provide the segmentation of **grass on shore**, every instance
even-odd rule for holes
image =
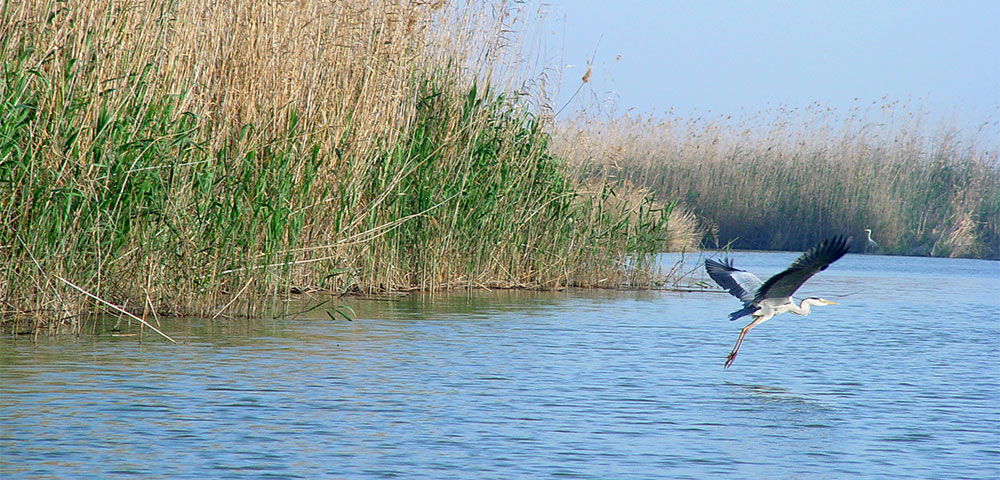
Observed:
[[[460,11],[437,2],[333,2],[173,1],[129,2],[28,0],[3,3],[0,24],[0,121],[0,293],[3,321],[24,328],[79,331],[82,315],[101,311],[103,307],[71,284],[155,322],[156,314],[254,315],[264,298],[281,298],[290,292],[318,288],[336,292],[477,286],[504,287],[616,286],[653,280],[640,268],[664,243],[672,205],[622,199],[606,184],[582,191],[564,161],[551,153],[545,126],[513,92],[517,73],[508,57],[513,6],[485,2]]]
[[[975,136],[963,136],[946,126],[933,131],[923,127],[927,117],[899,102],[888,102],[874,111],[855,109],[845,117],[816,104],[803,111],[777,110],[738,121],[674,118],[661,119],[624,117],[600,122],[588,114],[560,124],[554,136],[555,152],[568,158],[587,174],[612,178],[654,191],[658,196],[675,199],[710,227],[706,245],[756,249],[802,250],[831,235],[845,233],[854,235],[854,251],[864,251],[867,227],[873,230],[882,253],[1000,259],[1000,161],[997,150],[977,146]]]

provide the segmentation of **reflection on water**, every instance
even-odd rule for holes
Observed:
[[[996,478],[1000,473],[1000,377],[993,361],[1000,338],[1000,262],[849,255],[804,286],[803,296],[848,294],[839,305],[817,310],[810,317],[781,316],[752,331],[732,369],[721,368],[742,324],[725,319],[738,305],[729,295],[708,293],[620,292],[498,293],[354,301],[355,321],[331,321],[321,309],[299,318],[225,322],[196,319],[171,320],[165,328],[181,345],[111,336],[107,325],[98,325],[94,336],[1,340],[0,468],[3,478],[326,478],[528,478],[558,476],[591,478],[736,477]],[[796,253],[737,253],[737,265],[764,277],[784,268]]]

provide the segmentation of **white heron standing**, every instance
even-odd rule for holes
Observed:
[[[744,270],[736,269],[728,258],[723,262],[706,258],[705,268],[711,278],[731,294],[744,302],[743,308],[730,314],[730,321],[749,315],[754,319],[742,329],[735,345],[725,363],[725,368],[729,368],[735,359],[746,334],[754,327],[781,313],[789,312],[799,315],[809,315],[811,305],[830,305],[836,303],[819,297],[810,297],[803,300],[797,306],[792,295],[799,287],[815,274],[823,270],[847,253],[849,239],[843,236],[836,236],[819,243],[800,256],[786,269],[763,282],[755,275]]]
[[[872,230],[867,228],[863,230],[867,233],[867,240],[865,250],[865,252],[879,250],[879,245],[873,240],[872,235]]]

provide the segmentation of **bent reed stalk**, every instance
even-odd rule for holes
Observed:
[[[989,131],[959,132],[945,123],[933,129],[926,127],[927,115],[899,101],[886,100],[880,105],[854,108],[845,115],[816,103],[803,110],[782,108],[742,118],[620,117],[603,121],[588,113],[558,124],[554,137],[554,151],[570,160],[586,176],[611,177],[676,201],[710,227],[705,244],[750,249],[802,250],[826,237],[846,233],[853,235],[852,251],[863,252],[867,241],[866,228],[871,228],[883,254],[1000,258],[1000,156]],[[983,129],[996,129],[996,123],[983,125]]]
[[[0,31],[3,80],[0,84],[0,237],[2,320],[21,328],[79,331],[81,314],[101,311],[103,301],[144,314],[255,315],[265,298],[280,298],[294,290],[310,288],[367,292],[473,286],[504,287],[616,286],[652,280],[641,268],[663,243],[671,206],[649,202],[636,211],[606,186],[581,192],[561,158],[552,155],[544,124],[513,91],[519,80],[510,30],[519,13],[506,3],[474,2],[462,9],[437,2],[348,1],[340,2],[168,1],[27,0],[3,3]]]

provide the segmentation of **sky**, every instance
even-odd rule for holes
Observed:
[[[584,94],[612,102],[617,113],[662,114],[669,111],[686,116],[744,115],[781,106],[802,108],[816,101],[841,111],[887,99],[905,102],[926,112],[931,121],[944,120],[963,130],[1000,119],[1000,1],[759,1],[547,0],[546,46],[564,70],[557,106],[562,106],[579,86],[589,60],[593,64],[590,82]],[[987,130],[1000,130],[994,122]]]

